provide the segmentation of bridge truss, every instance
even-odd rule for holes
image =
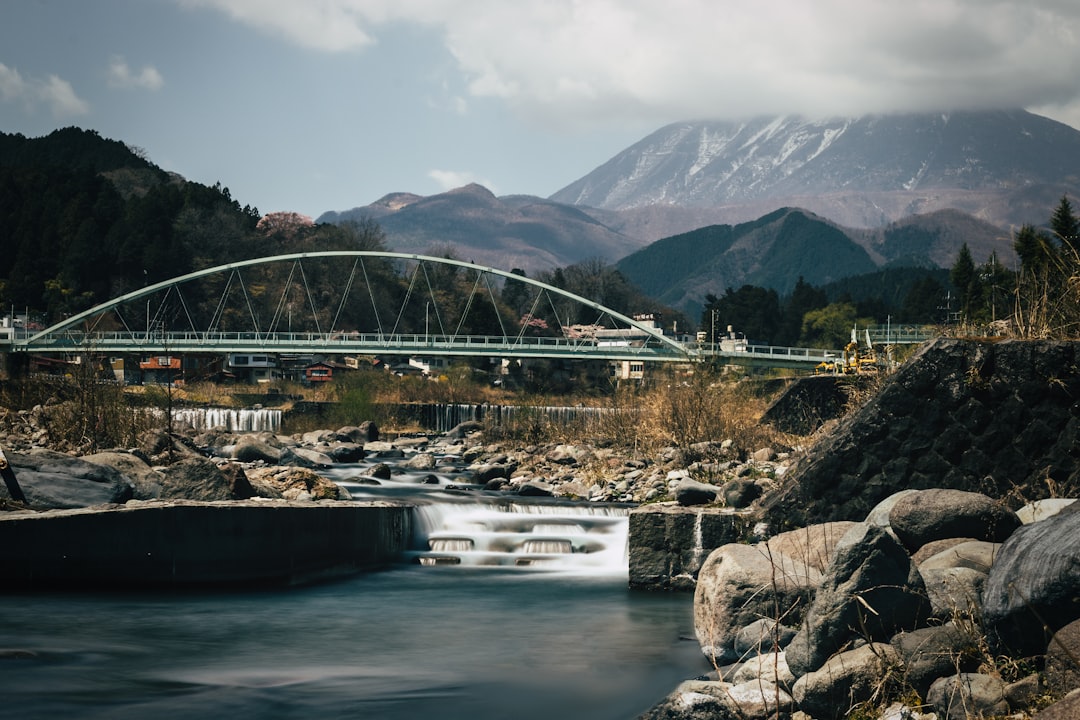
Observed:
[[[684,361],[700,356],[700,347],[677,342],[651,323],[639,321],[591,300],[525,276],[454,259],[404,253],[369,251],[327,251],[269,256],[212,267],[144,287],[88,309],[40,331],[10,339],[9,351],[41,354],[100,353],[240,353],[397,355],[496,356],[621,360]]]

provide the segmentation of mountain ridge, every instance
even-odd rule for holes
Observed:
[[[1048,118],[1016,109],[974,112],[875,115],[814,121],[797,116],[763,117],[745,121],[707,121],[674,123],[659,129],[550,196],[551,200],[609,211],[628,211],[656,205],[699,210],[717,222],[738,223],[783,206],[804,208],[849,227],[876,228],[910,215],[952,207],[1007,229],[1039,217],[1063,195],[1080,193],[1080,131]]]

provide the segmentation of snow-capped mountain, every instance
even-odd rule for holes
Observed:
[[[1042,220],[1061,196],[1080,194],[1080,130],[1022,110],[923,114],[882,115],[814,121],[794,116],[756,119],[743,122],[713,121],[674,123],[655,132],[549,198],[554,201],[606,210],[634,211],[658,205],[718,212],[717,221],[736,222],[756,218],[780,206],[802,207],[851,227],[877,227],[913,214],[953,207],[1003,227]]]

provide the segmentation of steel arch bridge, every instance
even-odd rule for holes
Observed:
[[[486,356],[615,360],[686,361],[702,357],[701,345],[678,342],[656,327],[549,284],[514,273],[449,258],[383,251],[323,251],[269,256],[215,266],[152,284],[98,305],[37,332],[9,339],[8,351],[40,354],[103,353],[235,353]],[[335,308],[313,290],[310,275],[312,263],[352,264],[340,286]],[[526,322],[506,318],[495,297],[497,284],[518,283],[528,289]],[[287,276],[276,298],[269,291],[263,269],[273,266],[288,268]],[[380,290],[372,278],[387,280],[386,265],[398,264],[399,292],[397,297]],[[471,291],[447,294],[432,277],[458,272],[458,290],[471,283]],[[471,314],[487,318],[487,333],[469,332]],[[364,317],[371,327],[365,330],[341,328],[346,319]],[[571,305],[580,323],[559,324],[560,311]],[[553,318],[558,326],[544,334],[532,334],[544,317]],[[208,287],[221,289],[215,308],[206,316]],[[258,277],[244,280],[244,273],[254,271]],[[421,303],[423,307],[423,327],[418,327]],[[589,322],[580,322],[585,312],[591,313]],[[298,303],[305,312],[292,315]]]

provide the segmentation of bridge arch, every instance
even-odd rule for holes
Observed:
[[[469,269],[481,275],[488,274],[526,284],[595,310],[616,320],[650,337],[670,352],[689,358],[693,353],[693,349],[664,334],[662,330],[643,323],[589,299],[535,279],[491,267],[449,258],[415,254],[384,251],[332,250],[269,256],[234,262],[207,268],[152,284],[97,305],[37,332],[21,344],[31,348],[36,342],[71,330],[83,323],[141,298],[148,298],[188,282],[209,276],[237,271],[242,268],[266,264],[322,258],[365,258],[432,263]]]

